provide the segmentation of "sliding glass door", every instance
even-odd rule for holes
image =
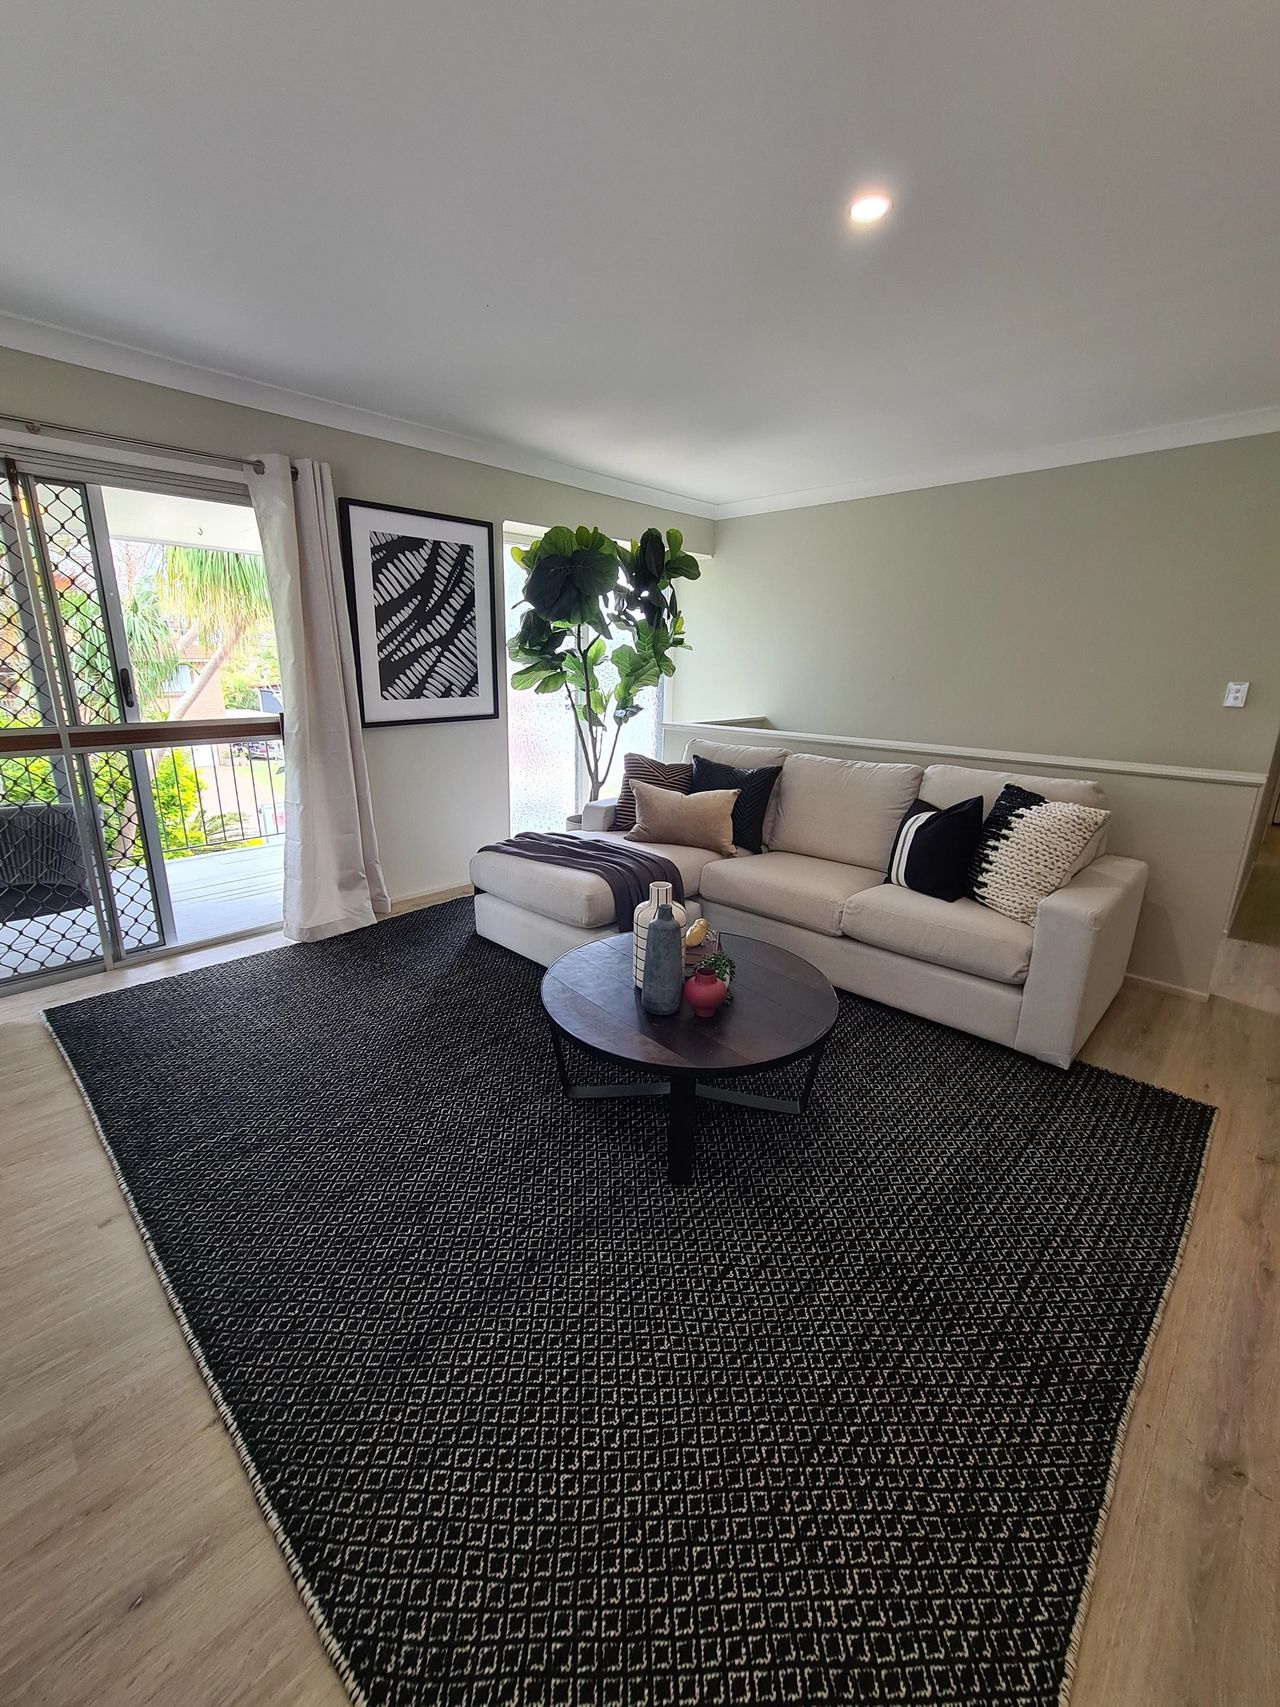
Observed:
[[[81,967],[108,965],[181,941],[225,934],[278,919],[283,773],[276,665],[258,659],[256,701],[226,710],[225,668],[255,644],[263,654],[275,651],[251,510],[67,478],[8,460],[0,493],[0,987]],[[254,854],[230,870],[206,859],[199,874],[170,881],[183,860],[232,849]],[[235,550],[204,549],[197,537],[210,530],[234,535]],[[111,507],[137,520],[123,539],[108,518]]]

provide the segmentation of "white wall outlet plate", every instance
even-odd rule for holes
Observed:
[[[1230,682],[1227,686],[1223,701],[1223,706],[1231,708],[1241,708],[1245,706],[1249,687],[1249,682]]]

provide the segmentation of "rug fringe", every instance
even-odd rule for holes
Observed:
[[[207,1387],[248,1478],[254,1496],[323,1645],[354,1707],[368,1707],[368,1702],[348,1658],[326,1620],[321,1604],[306,1576],[244,1440],[181,1305],[81,1078],[52,1026],[46,1009],[40,1016],[80,1094],[132,1218],[193,1359]]]
[[[1127,1433],[1139,1394],[1144,1384],[1153,1347],[1163,1321],[1167,1304],[1181,1268],[1194,1223],[1208,1160],[1221,1111],[1215,1108],[1202,1153],[1199,1170],[1174,1261],[1157,1305],[1152,1323],[1121,1419],[1110,1462],[1103,1500],[1096,1523],[1084,1581],[1064,1661],[1064,1671],[1058,1697],[1058,1707],[1068,1707],[1094,1583],[1098,1560],[1118,1478]]]

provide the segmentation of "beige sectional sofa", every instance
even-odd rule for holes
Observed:
[[[688,751],[733,766],[783,765],[765,823],[765,853],[726,859],[704,850],[665,845],[656,848],[680,867],[691,916],[701,911],[720,929],[791,948],[822,970],[836,986],[996,1041],[1062,1067],[1068,1066],[1120,987],[1128,961],[1148,871],[1142,862],[1105,854],[1105,828],[1084,852],[1069,883],[1041,904],[1033,927],[965,899],[948,903],[884,882],[896,826],[918,795],[940,808],[981,793],[987,810],[1009,780],[1052,799],[1106,807],[1106,796],[1095,783],[959,767],[848,762],[760,746],[734,746],[696,740]],[[605,882],[593,875],[482,852],[471,860],[477,932],[545,965],[582,942],[613,934],[612,901]],[[613,802],[598,802],[584,811],[582,834],[610,837]]]

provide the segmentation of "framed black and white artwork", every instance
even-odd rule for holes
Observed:
[[[367,727],[413,723],[476,720],[499,716],[492,527],[490,523],[341,498],[339,511],[363,724]]]

